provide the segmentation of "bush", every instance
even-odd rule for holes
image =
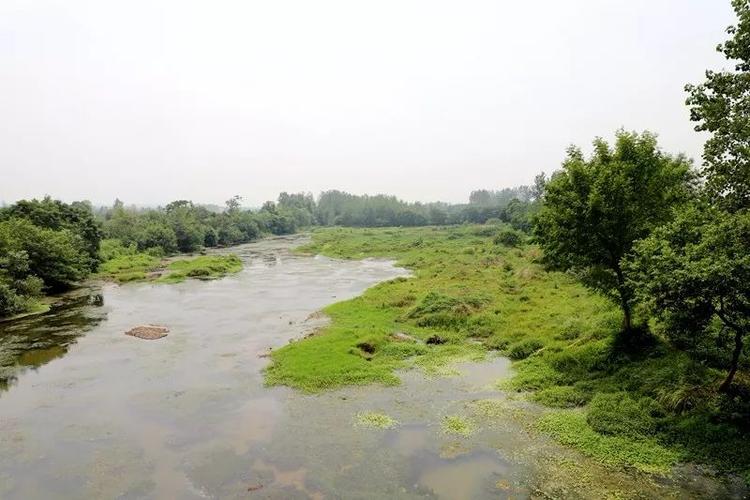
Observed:
[[[13,285],[17,294],[29,297],[36,297],[41,296],[44,285],[43,281],[37,277],[32,275],[15,281]]]
[[[75,236],[79,250],[85,254],[86,265],[89,272],[95,271],[98,264],[99,248],[102,234],[98,223],[95,219],[90,204],[86,202],[74,202],[69,204],[54,200],[48,196],[41,200],[22,200],[4,210],[8,219],[21,219],[29,222],[36,227],[57,232],[65,230]]]
[[[484,225],[486,226],[479,227],[473,230],[473,232],[476,236],[487,237],[492,237],[498,235],[500,231],[498,226],[492,225]]]
[[[134,255],[138,252],[135,244],[125,246],[119,239],[106,239],[101,241],[100,252],[100,260],[103,262],[108,261],[123,256]]]
[[[26,219],[11,218],[0,223],[0,254],[17,255],[25,254],[25,263],[28,267],[27,274],[34,275],[42,279],[46,288],[54,290],[61,290],[69,288],[72,284],[85,278],[90,272],[91,259],[80,236],[67,229],[56,230],[38,227]]]
[[[24,308],[25,303],[21,297],[16,294],[15,290],[6,283],[0,282],[0,316],[10,316],[22,312]]]
[[[164,254],[171,254],[176,252],[178,248],[177,236],[174,230],[168,225],[164,223],[154,221],[150,221],[137,231],[136,237],[138,250],[143,251],[152,248],[161,248]]]
[[[510,247],[514,247],[518,246],[523,243],[524,237],[522,233],[518,231],[511,229],[505,229],[496,234],[493,240],[494,244],[498,245],[502,245]]]
[[[540,349],[545,345],[537,339],[527,339],[515,343],[509,346],[508,351],[508,356],[514,360],[521,360],[526,358]]]

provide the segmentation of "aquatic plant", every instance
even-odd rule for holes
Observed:
[[[391,417],[385,414],[374,412],[365,412],[356,414],[356,425],[384,429],[389,429],[398,425],[397,421]]]
[[[461,416],[446,416],[442,422],[442,431],[448,434],[454,434],[466,437],[472,434],[476,431],[476,426],[466,418]]]

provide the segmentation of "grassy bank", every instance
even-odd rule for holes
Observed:
[[[589,292],[571,276],[545,271],[539,263],[540,251],[501,226],[464,226],[445,228],[383,229],[325,229],[314,232],[312,244],[301,250],[340,258],[389,257],[413,271],[413,278],[393,280],[371,288],[358,298],[332,305],[325,310],[333,322],[320,334],[273,351],[267,383],[289,385],[310,393],[351,384],[398,384],[394,369],[414,364],[434,373],[444,373],[452,360],[481,358],[487,350],[498,350],[515,361],[516,376],[503,386],[550,408],[537,423],[537,429],[610,466],[632,466],[644,471],[666,473],[676,462],[693,461],[710,464],[722,471],[735,471],[748,476],[750,453],[743,445],[747,437],[747,406],[740,400],[730,400],[714,391],[722,373],[653,337],[635,353],[622,350],[618,337],[621,315],[610,302]]]
[[[121,283],[147,281],[162,283],[178,283],[188,278],[205,279],[216,279],[242,270],[242,262],[236,255],[208,255],[189,257],[180,257],[168,259],[137,251],[133,248],[112,244],[106,247],[103,253],[104,261],[100,266],[98,276],[100,278]]]

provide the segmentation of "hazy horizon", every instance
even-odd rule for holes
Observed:
[[[109,205],[117,197],[129,205],[157,206],[178,198],[219,205],[237,193],[247,206],[258,206],[281,191],[318,193],[329,188],[367,194],[388,193],[408,201],[465,203],[473,189],[495,189],[531,183],[537,172],[558,169],[569,143],[587,147],[596,135],[611,138],[618,128],[658,133],[661,146],[670,153],[684,152],[699,164],[703,138],[693,130],[685,104],[684,84],[702,81],[705,69],[728,67],[714,47],[726,38],[725,28],[735,20],[729,3],[712,0],[610,1],[583,0],[506,5],[500,2],[383,2],[363,4],[343,1],[303,2],[177,1],[112,3],[108,2],[7,0],[0,5],[0,202],[49,195],[67,201],[86,199],[97,205]]]

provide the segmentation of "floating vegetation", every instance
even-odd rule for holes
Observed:
[[[384,429],[390,429],[395,427],[399,424],[395,419],[385,414],[374,412],[365,412],[356,414],[356,424],[360,426]]]

